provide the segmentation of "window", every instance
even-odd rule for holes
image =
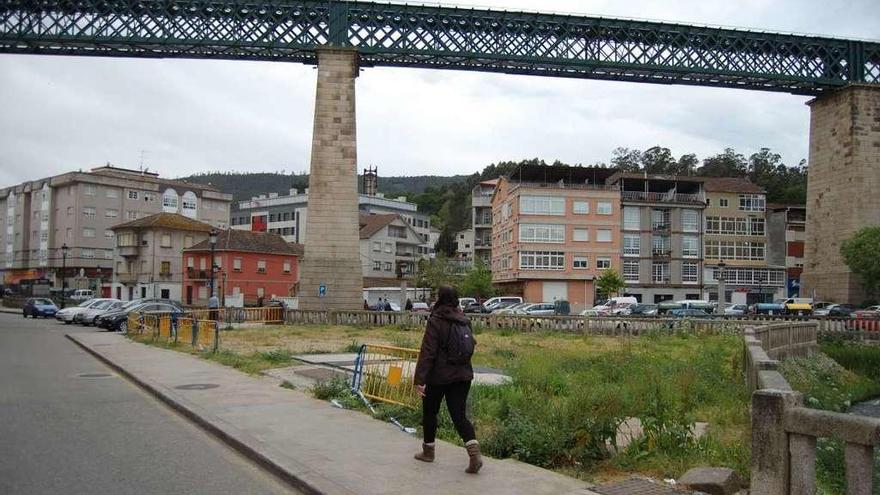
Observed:
[[[258,260],[257,263],[257,272],[260,273],[265,273],[266,271],[266,261],[264,260]]]
[[[765,199],[763,195],[755,194],[741,194],[739,197],[739,210],[744,211],[764,211],[765,207]]]
[[[117,209],[106,209],[105,212],[105,217],[108,218],[117,218],[119,213]]]
[[[83,215],[88,218],[92,218],[96,217],[96,208],[94,207],[84,207],[83,210]]]
[[[179,200],[178,196],[175,190],[170,188],[165,190],[163,194],[163,210],[167,212],[176,212],[178,208],[178,204]]]
[[[761,217],[753,217],[749,219],[749,235],[765,236],[765,219]]]
[[[573,269],[589,269],[589,258],[586,256],[573,256]]]
[[[138,217],[138,213],[139,212],[130,210],[126,212],[126,218],[129,220],[136,220]]]
[[[185,235],[184,238],[184,243],[183,248],[188,248],[192,247],[193,243],[193,236],[189,235]]]
[[[199,258],[200,270],[206,270],[207,268],[207,259],[203,257],[201,257]]]
[[[84,184],[83,187],[83,192],[85,195],[92,196],[96,196],[97,194],[97,188],[95,185],[91,184]]]
[[[698,211],[694,210],[686,209],[682,211],[682,230],[685,232],[699,232],[699,216]]]
[[[596,268],[602,270],[607,269],[611,267],[611,258],[609,257],[598,257],[596,261],[597,263]]]
[[[653,235],[652,238],[652,254],[657,255],[667,255],[667,256],[671,254],[671,244],[669,236],[663,236]]]
[[[283,263],[283,272],[286,273],[290,273],[291,271],[291,261],[289,260],[284,260]]]
[[[626,256],[640,256],[640,236],[637,234],[625,234],[623,237],[623,254]]]
[[[376,252],[381,252],[382,247],[382,243],[377,241],[374,241],[373,244],[373,251]]]
[[[590,211],[589,206],[589,202],[585,201],[574,201],[573,206],[573,214],[589,214]]]
[[[113,250],[109,249],[105,249],[104,252],[104,259],[113,259]]]
[[[519,242],[561,243],[565,242],[565,225],[540,224],[520,224],[519,233]]]
[[[378,271],[381,270],[381,261],[375,260],[373,262],[373,269],[374,271]]]
[[[127,194],[128,199],[132,200],[136,200],[139,199],[139,192],[136,190],[129,190],[128,189]]]
[[[589,241],[589,230],[587,229],[577,228],[573,230],[573,241],[580,242],[585,242]]]
[[[85,259],[94,259],[95,257],[95,250],[90,248],[85,248],[81,249],[81,257]]]
[[[401,226],[389,225],[388,228],[388,236],[392,237],[404,239],[406,238],[406,228]]]
[[[162,234],[161,237],[160,246],[163,247],[167,248],[171,247],[172,243],[171,236],[170,234]]]
[[[697,236],[682,236],[682,257],[698,257],[699,253],[699,242]]]
[[[722,208],[726,208],[729,207],[729,200],[726,198],[719,198],[719,202],[718,207]],[[708,205],[708,199],[707,201],[707,207]]]
[[[215,256],[214,259],[214,266],[218,269],[222,268],[222,257],[220,256]]]
[[[670,214],[669,210],[663,209],[651,209],[651,224],[652,230],[668,230],[670,227]]]
[[[194,259],[192,256],[188,256],[186,260],[187,264],[187,268],[191,268],[190,269],[194,268]]]
[[[104,233],[104,237],[110,239],[114,237],[114,232],[111,230],[105,230]]]
[[[597,214],[602,215],[611,215],[613,210],[612,203],[608,202],[597,202]]]
[[[241,272],[242,268],[242,258],[234,258],[233,261],[233,265],[232,267],[234,272]]]
[[[169,261],[162,261],[160,265],[160,274],[167,275],[171,274],[171,262]]]
[[[261,298],[264,297],[265,291],[266,290],[262,287],[260,287],[256,289],[257,297]]]
[[[637,207],[623,207],[624,229],[629,230],[640,230],[640,209]]]
[[[387,253],[391,253],[392,251],[392,244],[390,243],[385,243],[384,246],[384,252]]]
[[[201,299],[207,299],[207,287],[201,285],[198,289],[198,298]]]
[[[43,242],[48,242],[49,234],[49,232],[47,231],[41,231],[40,234],[40,241]],[[94,229],[93,232],[94,234]]]
[[[387,271],[392,271],[392,263],[390,262],[384,262],[384,270]]]
[[[67,210],[67,216],[72,216],[74,211],[74,207],[70,206],[68,206],[66,212]]]
[[[608,229],[598,229],[596,238],[597,242],[612,242],[612,231]]]
[[[106,198],[113,199],[115,199],[119,197],[119,195],[118,190],[117,190],[113,188],[108,188],[106,189],[105,190],[105,194]]]
[[[95,236],[95,228],[86,227],[84,228],[83,229],[82,234],[84,238],[94,238]]]
[[[682,283],[698,283],[698,264],[694,262],[683,262],[682,265]]]
[[[553,215],[565,215],[565,199],[560,197],[538,196],[520,196],[520,214]]]
[[[750,235],[761,236],[765,236],[765,219],[761,217],[754,217],[750,218],[742,217],[721,217],[711,216],[706,218],[706,234],[713,234],[749,236]]]
[[[728,241],[706,240],[704,251],[705,258],[714,259],[763,261],[765,258],[765,244],[761,242],[739,241]]]
[[[669,264],[666,262],[652,262],[652,283],[669,283]]]
[[[635,260],[623,260],[623,275],[624,281],[629,282],[639,282],[639,261]]]
[[[144,200],[148,202],[156,201],[155,200],[156,198],[154,193],[145,192],[144,195]]]
[[[563,270],[565,266],[565,257],[563,252],[533,251],[524,251],[520,253],[520,269],[543,270]]]

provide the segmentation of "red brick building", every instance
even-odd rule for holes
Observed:
[[[216,244],[214,248],[215,286],[222,301],[243,298],[244,305],[256,305],[260,300],[267,301],[274,297],[292,297],[297,295],[299,276],[298,262],[303,252],[303,245],[285,242],[281,235],[237,230],[226,230],[218,233]],[[183,251],[184,264],[183,301],[186,305],[206,306],[210,295],[211,245],[208,239]]]

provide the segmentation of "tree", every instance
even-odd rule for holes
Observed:
[[[880,286],[880,226],[862,228],[852,237],[844,241],[841,245],[840,251],[844,261],[851,271],[859,276],[866,291],[871,295],[875,294]]]
[[[438,254],[437,258],[420,260],[417,267],[417,274],[416,279],[420,287],[429,287],[435,292],[441,285],[454,285],[455,278],[457,278],[448,260],[445,256]]]
[[[703,164],[697,171],[698,175],[713,177],[744,177],[747,173],[747,162],[744,156],[736,153],[733,148],[726,148],[723,153],[704,159]]]
[[[619,147],[612,151],[613,155],[611,162],[611,166],[619,169],[623,172],[640,172],[641,154],[640,150],[633,150],[623,147]]]
[[[645,173],[652,174],[675,174],[677,162],[672,155],[671,150],[667,148],[658,146],[654,146],[644,151],[641,155],[642,168]]]
[[[619,293],[625,286],[625,282],[619,273],[614,268],[607,268],[596,280],[596,284],[597,292],[603,297],[611,297]]]
[[[462,296],[474,297],[480,299],[486,299],[491,297],[495,294],[495,290],[491,283],[492,276],[491,272],[480,259],[476,259],[473,265],[466,273],[464,277],[458,285],[458,293]]]

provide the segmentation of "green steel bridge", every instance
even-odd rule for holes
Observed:
[[[609,18],[447,7],[348,1],[174,0],[0,0],[0,53],[257,60],[317,63],[316,50],[325,47],[346,47],[358,50],[361,66],[389,66],[465,70],[549,76],[740,88],[814,95],[853,83],[880,84],[880,43],[875,42]]]

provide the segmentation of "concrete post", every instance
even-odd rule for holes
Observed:
[[[751,495],[787,495],[789,491],[789,474],[790,462],[789,439],[784,427],[785,408],[801,406],[802,396],[798,392],[768,389],[755,391],[752,395],[752,432]]]
[[[318,71],[307,212],[305,249],[300,278],[301,287],[300,308],[307,310],[355,310],[363,307],[362,290],[363,286],[362,269],[359,252],[359,223],[356,163],[355,79],[358,74],[358,55],[355,49],[319,49],[318,54]],[[319,288],[323,284],[326,288],[325,296],[320,297]]]
[[[851,85],[811,100],[808,104],[811,110],[805,253],[801,287],[801,294],[814,294],[818,299],[861,304],[867,297],[858,277],[849,271],[840,254],[841,243],[863,227],[880,224],[880,196],[877,191],[880,184],[880,87],[869,85]]]

